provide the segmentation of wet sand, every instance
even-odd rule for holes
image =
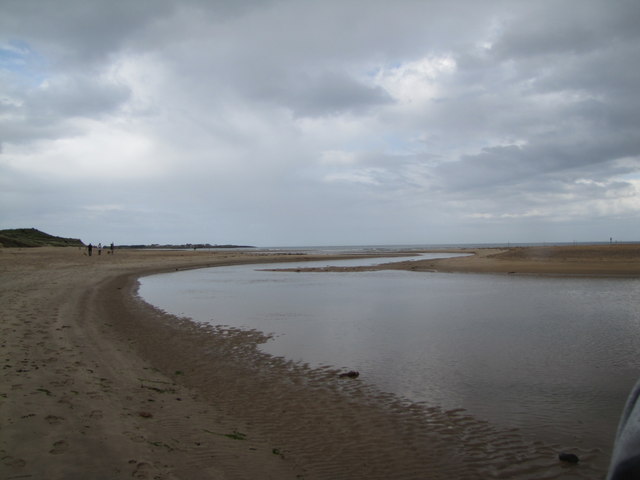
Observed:
[[[339,267],[296,269],[302,271],[367,271],[389,269],[395,269],[428,272],[491,273],[580,276],[640,276],[640,244],[614,244],[612,245],[549,246],[532,247],[460,249],[446,250],[431,250],[436,252],[466,253],[470,256],[436,259],[403,261],[368,267]]]
[[[312,368],[262,354],[256,346],[266,340],[261,333],[206,327],[159,312],[136,297],[137,278],[146,274],[185,268],[307,259],[315,257],[235,252],[116,251],[115,255],[86,256],[77,248],[40,248],[36,249],[0,249],[0,369],[0,478],[95,479],[145,478],[154,479],[352,479],[602,478],[608,452],[572,450],[583,459],[577,466],[559,462],[556,454],[572,445],[545,445],[520,432],[501,430],[456,411],[443,411],[438,406],[411,404],[372,389],[363,378],[339,378],[339,371]],[[595,261],[594,252],[568,250],[555,259],[544,250],[478,251],[478,255],[461,259],[426,260],[400,267],[415,270],[525,272],[525,264],[534,274],[546,260],[545,273],[639,274],[639,247],[614,247]],[[549,267],[556,262],[576,269],[568,272]],[[591,268],[583,267],[587,253]]]
[[[477,251],[475,256],[464,260],[460,258],[444,259],[436,262],[434,268],[439,271],[456,272],[489,272],[515,274],[587,275],[592,276],[640,276],[640,244],[615,244],[592,246],[585,245],[577,246],[560,246],[520,247],[494,251],[489,249]],[[422,262],[421,268],[429,268],[429,262]]]

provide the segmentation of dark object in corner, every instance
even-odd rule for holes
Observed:
[[[359,376],[359,372],[357,371],[348,371],[350,372],[340,374],[339,377],[340,378],[356,378]]]
[[[576,455],[572,453],[565,453],[563,452],[558,455],[559,460],[570,463],[577,464],[579,461],[579,457]]]
[[[628,398],[620,420],[612,454],[612,457],[607,480],[631,480],[640,478],[640,383],[639,380],[633,388]]]

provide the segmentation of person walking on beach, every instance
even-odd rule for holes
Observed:
[[[101,241],[98,245],[98,255],[101,255],[102,250],[102,246]]]
[[[87,247],[88,256],[92,256],[92,253],[93,247],[91,243],[89,243]]]
[[[110,247],[111,254],[115,253],[114,252],[114,246],[113,242],[111,242]]]

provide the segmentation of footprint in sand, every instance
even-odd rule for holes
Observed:
[[[49,415],[45,417],[45,419],[49,424],[53,425],[61,423],[64,419],[64,417],[61,417],[53,415]]]
[[[53,448],[49,451],[49,453],[54,454],[62,454],[66,452],[68,448],[68,444],[65,440],[62,440],[58,441],[53,444]]]
[[[126,431],[122,433],[124,434],[123,435],[129,438],[132,442],[137,443],[143,443],[147,441],[145,437],[141,435],[132,432]]]
[[[8,467],[19,468],[26,466],[26,461],[22,459],[13,457],[11,456],[3,456],[2,459],[2,463],[6,466]]]
[[[132,477],[136,479],[145,479],[149,478],[149,477],[151,466],[147,463],[142,462],[137,464],[135,469],[132,473]]]

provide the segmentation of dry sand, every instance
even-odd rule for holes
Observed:
[[[336,370],[311,368],[261,354],[256,345],[266,340],[261,333],[206,327],[161,313],[134,296],[139,275],[176,269],[309,258],[252,253],[206,252],[119,251],[114,255],[87,256],[77,248],[40,248],[36,249],[0,249],[0,458],[0,479],[299,479],[375,479],[602,478],[602,458],[609,452],[575,451],[583,458],[578,466],[559,463],[556,453],[572,446],[534,443],[521,432],[503,431],[458,412],[404,402],[368,387],[366,378],[340,379]],[[548,250],[483,251],[471,258],[419,262],[402,268],[451,271],[467,271],[537,272]],[[585,251],[567,250],[561,263],[575,267],[570,273],[639,274],[638,247],[614,247],[621,257],[595,264],[588,273],[583,267]],[[560,274],[555,267],[541,270]]]

